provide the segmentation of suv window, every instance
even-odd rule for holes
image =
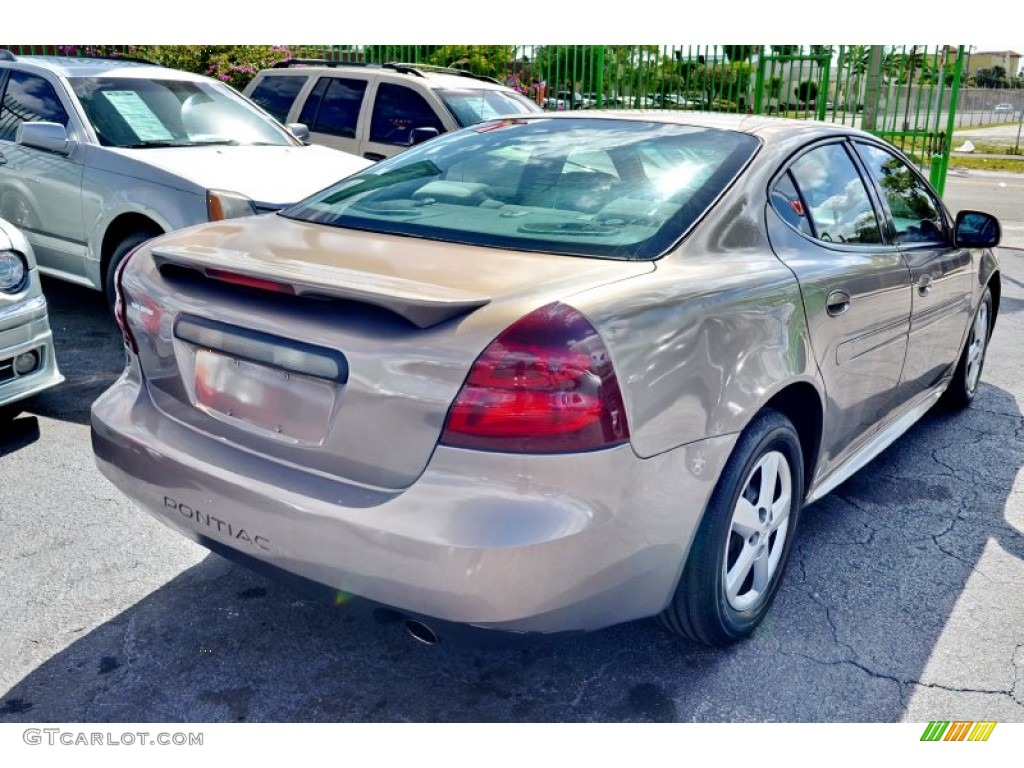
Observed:
[[[299,121],[307,126],[311,131],[333,135],[345,138],[355,138],[359,114],[367,85],[365,80],[334,77],[320,77],[303,108]]]
[[[60,101],[54,88],[47,80],[38,76],[19,71],[12,71],[6,87],[0,107],[0,140],[14,141],[16,135],[17,127],[23,122],[45,121],[58,123],[66,127],[68,123],[68,116]]]
[[[841,144],[833,143],[816,148],[799,157],[791,166],[790,171],[800,193],[801,207],[805,204],[813,227],[813,237],[826,242],[876,244],[882,242],[877,218],[862,178],[848,153]],[[773,199],[781,215],[788,220],[785,210],[778,207],[779,200],[773,194]],[[775,190],[784,196],[784,187],[777,186]]]
[[[308,80],[306,76],[288,76],[286,77],[264,77],[256,86],[250,95],[252,100],[282,123],[286,122],[288,114],[297,95]]]
[[[898,243],[941,243],[946,241],[944,218],[939,204],[923,180],[905,163],[898,157],[885,149],[873,145],[859,144],[859,150],[870,173],[877,183],[890,209]]]
[[[379,83],[373,110],[370,133],[370,141],[392,144],[405,144],[409,142],[412,129],[416,128],[431,127],[436,128],[440,134],[445,131],[444,125],[424,98],[417,92],[404,86],[390,83]]]

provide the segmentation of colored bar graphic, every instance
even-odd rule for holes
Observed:
[[[995,721],[930,721],[920,739],[922,741],[987,741],[998,722]]]
[[[949,725],[949,721],[933,721],[929,723],[921,737],[921,741],[937,741],[941,739]]]
[[[987,741],[997,723],[994,721],[981,721],[983,722],[978,722],[975,728],[971,733],[968,740],[977,741]]]
[[[972,724],[971,722],[955,721],[952,724],[943,741],[962,741],[966,737],[969,728]]]

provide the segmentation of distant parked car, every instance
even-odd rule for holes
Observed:
[[[891,145],[852,127],[798,120],[662,110],[624,113],[547,113],[490,121],[416,146],[274,215],[196,227],[149,242],[130,257],[117,283],[128,370],[92,407],[93,448],[102,473],[143,508],[179,532],[229,558],[314,582],[333,597],[360,596],[401,613],[415,637],[432,642],[446,621],[520,633],[581,631],[658,614],[669,629],[705,643],[724,645],[754,632],[779,587],[804,505],[826,495],[885,449],[939,401],[965,408],[977,392],[1000,300],[999,222],[975,210],[952,216],[918,170]]]
[[[1009,103],[1000,103],[995,106],[993,112],[1009,113],[1013,113],[1015,109],[1013,105]]]
[[[0,421],[17,413],[14,405],[65,380],[58,370],[47,313],[47,304],[40,285],[39,274],[31,246],[23,234],[9,222],[0,219]]]
[[[654,97],[655,104],[663,108],[680,109],[699,109],[701,106],[701,100],[677,94],[668,93],[670,94],[659,94]]]
[[[585,97],[581,93],[568,91],[559,91],[545,100],[545,109],[557,111],[562,111],[572,109],[581,109],[591,105]]]
[[[85,57],[16,56],[0,50],[0,215],[22,229],[32,244],[41,272],[104,291],[113,301],[113,275],[120,260],[136,246],[155,235],[199,223],[278,210],[368,165],[367,161],[321,147],[308,146],[228,86],[216,80],[143,62]]]
[[[391,63],[382,65],[366,65],[310,59],[293,59],[259,73],[245,89],[245,94],[278,120],[305,125],[313,142],[372,160],[384,159],[432,137],[501,115],[540,112],[541,108],[524,96],[494,79],[459,70],[418,64]]]

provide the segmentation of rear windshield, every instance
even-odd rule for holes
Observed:
[[[566,120],[535,118],[492,121],[429,141],[347,179],[283,211],[284,216],[333,226],[418,237],[451,242],[522,250],[625,259],[655,259],[682,237],[735,177],[760,145],[755,137],[731,131],[656,122],[586,118]]]

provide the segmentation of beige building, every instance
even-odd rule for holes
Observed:
[[[967,76],[975,76],[980,69],[990,69],[996,66],[1001,66],[1009,77],[1016,76],[1020,73],[1022,54],[1014,51],[977,51],[965,55],[965,70]]]

